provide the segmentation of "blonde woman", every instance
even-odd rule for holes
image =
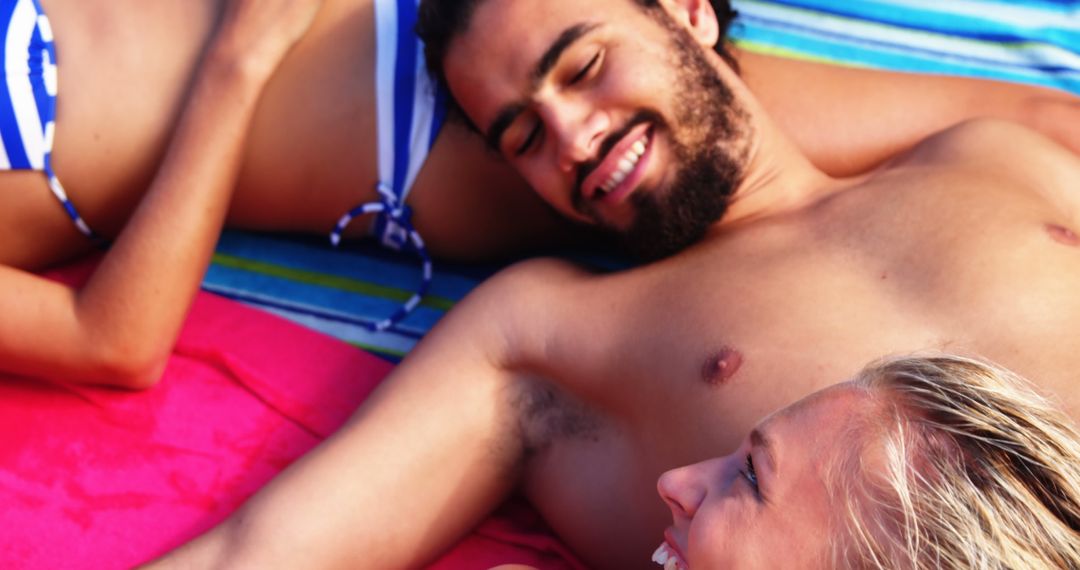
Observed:
[[[950,356],[897,359],[867,368],[852,381],[820,391],[764,419],[734,454],[666,472],[657,485],[675,518],[653,560],[667,568],[836,568],[1043,569],[1080,567],[1080,437],[1071,421],[1009,371],[974,360]]]

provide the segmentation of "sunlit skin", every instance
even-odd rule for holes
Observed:
[[[850,429],[852,421],[874,406],[869,395],[843,383],[815,394],[764,419],[732,454],[668,471],[658,481],[657,489],[672,512],[673,523],[664,536],[664,542],[680,556],[680,569],[721,569],[830,568],[827,540],[837,520],[827,490],[829,467],[858,444],[858,431]]]
[[[464,36],[453,44],[447,58],[447,79],[450,88],[478,128],[541,197],[568,218],[625,230],[635,218],[631,198],[634,192],[668,192],[673,176],[672,129],[690,132],[692,126],[679,124],[675,116],[672,84],[677,84],[679,75],[674,65],[658,66],[643,72],[642,61],[673,61],[667,32],[649,22],[648,16],[630,1],[611,4],[602,24],[586,17],[560,34],[561,43],[536,33],[522,39],[523,49],[513,51],[509,58],[490,50],[498,25],[494,18],[537,18],[537,27],[554,25],[557,12],[533,13],[527,5],[509,4],[501,11],[478,10],[472,27],[491,32]],[[646,147],[631,174],[608,194],[597,189],[608,179],[630,147],[641,140]],[[632,120],[644,111],[655,112],[671,129],[651,123],[636,123]],[[547,67],[536,54],[558,55]],[[574,205],[580,200],[588,204],[588,212]],[[626,30],[643,30],[636,40]],[[620,50],[608,49],[611,42],[622,46]]]
[[[56,37],[59,85],[54,164],[73,201],[94,229],[115,238],[146,190],[160,162],[210,39],[217,29],[227,0],[184,0],[92,2],[77,0],[42,0]],[[327,235],[342,214],[362,201],[374,200],[377,171],[374,78],[375,30],[373,0],[327,0],[309,30],[282,64],[260,99],[244,152],[228,219],[229,226]],[[500,164],[461,123],[452,123],[441,133],[411,195],[417,225],[434,252],[453,257],[486,256],[520,248],[548,232],[557,239],[560,226],[506,165]],[[36,269],[94,249],[74,228],[49,192],[39,172],[3,172],[0,212],[0,263]],[[362,217],[345,232],[351,239],[367,235],[370,217]]]
[[[152,252],[149,262],[122,253],[128,248],[115,246],[84,287],[75,290],[40,278],[32,273],[96,250],[75,228],[37,171],[0,172],[0,370],[28,377],[142,388],[158,380],[195,287],[162,287],[155,283],[198,283],[218,226],[195,234],[175,208],[157,206],[152,222],[136,222],[136,211],[170,174],[165,158],[184,130],[183,110],[196,96],[197,76],[206,71],[228,2],[224,0],[108,1],[41,0],[56,38],[59,89],[53,165],[73,202],[93,229],[117,243],[130,242]],[[216,154],[221,167],[202,171],[180,169],[179,187],[221,188],[213,198],[223,203],[226,226],[327,235],[344,211],[376,198],[375,102],[373,81],[375,30],[372,0],[325,0],[308,29],[280,63],[254,103],[249,127],[228,135],[237,146],[235,161]],[[862,172],[934,131],[968,117],[987,115],[1019,119],[1055,135],[1076,138],[1075,105],[1065,94],[1029,87],[964,80],[857,71],[738,52],[745,80],[814,162],[832,173]],[[520,254],[538,247],[597,239],[595,235],[557,216],[506,163],[460,122],[451,121],[440,134],[410,196],[415,225],[435,256],[473,259]],[[363,216],[346,230],[346,238],[366,237],[370,220]],[[184,208],[208,210],[196,193],[189,193]],[[626,214],[602,208],[615,224],[627,224]],[[181,250],[180,260],[160,254],[165,248]],[[642,159],[650,163],[667,154],[666,150]],[[664,136],[656,150],[668,148]]]
[[[211,567],[222,558],[240,567],[425,567],[514,492],[525,496],[557,534],[590,568],[656,568],[649,558],[672,518],[655,489],[663,472],[731,452],[763,417],[857,373],[866,363],[890,355],[930,350],[982,355],[1031,379],[1075,418],[1080,416],[1076,324],[1080,319],[1080,248],[1067,236],[1080,228],[1080,163],[1068,150],[1029,130],[1001,121],[979,121],[947,130],[869,174],[839,179],[820,171],[785,134],[743,81],[711,51],[709,21],[698,0],[664,0],[670,17],[692,37],[747,115],[745,174],[727,214],[712,224],[700,242],[659,262],[601,275],[557,259],[534,260],[516,265],[483,284],[440,322],[335,436],[289,468],[222,525],[168,559],[176,568]],[[484,0],[461,44],[452,46],[446,68],[470,118],[488,131],[506,105],[521,102],[544,127],[536,161],[520,165],[561,210],[573,209],[574,170],[595,161],[558,150],[580,148],[559,141],[606,140],[642,108],[669,117],[673,94],[647,78],[671,78],[668,29],[624,0],[593,0],[586,12],[578,0]],[[578,40],[604,48],[607,68],[582,85],[568,71],[531,96],[528,75],[567,31],[583,23],[593,31]],[[641,156],[643,180],[673,167],[670,135],[658,130],[652,158]],[[601,203],[598,212],[609,219],[635,215],[630,207]],[[776,434],[779,471],[793,446]],[[764,511],[746,536],[780,519]],[[625,97],[606,90],[608,80],[626,88]],[[766,460],[754,458],[767,485]],[[812,527],[813,503],[801,521]],[[561,55],[574,56],[578,43],[573,41]],[[657,187],[631,184],[631,194]],[[573,61],[588,67],[588,51]],[[566,70],[557,56],[550,70]],[[820,551],[794,552],[811,559]]]
[[[95,230],[115,238],[145,192],[163,156],[199,65],[221,16],[226,0],[183,0],[87,2],[80,0],[41,0],[56,36],[59,71],[59,96],[54,165],[75,203]],[[326,0],[310,30],[281,66],[259,103],[227,222],[234,227],[326,234],[343,212],[363,200],[375,199],[374,0]],[[815,160],[834,172],[861,171],[932,132],[970,116],[989,115],[1033,120],[1068,134],[1069,121],[1056,110],[1064,94],[1038,88],[958,79],[861,71],[740,52],[744,76]],[[421,173],[412,197],[417,226],[434,252],[460,259],[516,252],[530,244],[557,240],[567,232],[515,174],[460,123],[448,124]],[[0,263],[37,269],[94,249],[69,221],[37,172],[4,172],[0,197]],[[361,219],[348,229],[350,237],[366,236],[369,219]],[[1033,112],[1045,101],[1051,113]],[[878,97],[861,97],[872,90]]]

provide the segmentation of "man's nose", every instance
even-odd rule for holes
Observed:
[[[550,120],[557,139],[558,165],[563,172],[572,172],[577,165],[596,158],[603,139],[607,133],[610,123],[606,113],[585,101],[579,100],[564,100],[550,109]]]

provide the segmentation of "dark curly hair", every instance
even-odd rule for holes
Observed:
[[[445,82],[444,60],[451,41],[466,30],[475,10],[482,0],[422,0],[419,10],[416,32],[425,44],[425,55],[429,72],[439,80]],[[718,19],[722,39],[726,38],[728,29],[737,15],[728,0],[710,0]],[[729,50],[727,40],[723,39],[714,46],[716,51],[733,69],[738,70],[737,63]],[[662,9],[659,0],[631,0],[647,10]]]

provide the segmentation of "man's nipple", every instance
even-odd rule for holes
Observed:
[[[1060,225],[1054,224],[1046,224],[1045,229],[1053,239],[1058,242],[1068,246],[1080,246],[1080,239],[1075,232],[1070,229]]]
[[[719,386],[725,383],[732,378],[741,366],[743,361],[743,357],[741,353],[733,348],[724,346],[716,353],[708,357],[704,363],[701,371],[702,379],[708,384],[712,386]]]

